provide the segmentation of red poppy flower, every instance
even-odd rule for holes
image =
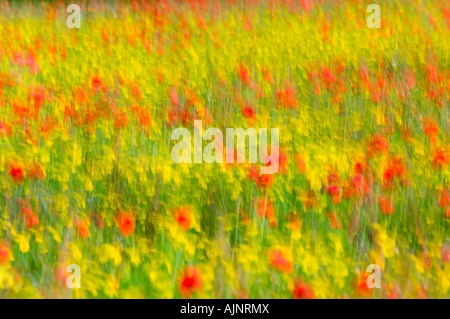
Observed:
[[[128,119],[126,112],[123,111],[119,111],[114,118],[114,129],[116,130],[124,128],[127,126],[129,122]]]
[[[10,257],[10,255],[9,251],[4,245],[0,244],[0,265],[2,264],[6,264],[8,261]]]
[[[250,106],[246,105],[241,110],[242,113],[244,117],[246,117],[248,119],[252,119],[252,120],[256,119],[256,111],[252,108]]]
[[[242,64],[240,64],[238,72],[239,76],[239,77],[243,84],[250,85],[252,84],[247,68]]]
[[[182,230],[187,231],[191,228],[192,216],[192,211],[189,209],[185,207],[180,207],[175,210],[174,215],[175,220],[179,226]]]
[[[394,179],[403,177],[403,176],[405,172],[405,165],[403,161],[399,158],[395,156],[394,156],[389,159],[388,167],[384,173],[384,179],[385,185],[386,187],[390,187]]]
[[[447,190],[443,189],[441,193],[441,196],[438,204],[440,208],[444,208],[450,206],[450,194]]]
[[[79,236],[84,239],[90,236],[90,233],[89,228],[86,222],[82,221],[78,221],[76,224],[76,225],[78,232]]]
[[[251,180],[257,181],[259,177],[259,172],[257,168],[252,165],[251,166],[249,169],[249,174],[248,172],[247,177],[250,181]]]
[[[248,172],[247,177],[249,180],[253,180],[258,184],[256,185],[263,188],[268,187],[269,187],[273,184],[273,180],[274,178],[273,174],[260,174],[259,170],[255,167],[252,165],[249,170],[249,174]]]
[[[92,88],[96,91],[96,90],[100,90],[102,86],[102,81],[100,77],[96,76],[94,76],[91,81]]]
[[[434,144],[437,142],[438,134],[438,126],[434,120],[427,118],[424,120],[424,123],[423,128],[424,132],[430,140],[431,143]]]
[[[332,72],[328,67],[323,67],[322,70],[321,74],[321,78],[325,85],[326,86],[328,87],[333,84],[336,80],[336,78]]]
[[[11,166],[9,173],[11,177],[15,183],[20,183],[24,181],[25,181],[25,177],[23,168],[18,164],[16,163]]]
[[[293,266],[291,262],[287,260],[282,251],[280,250],[274,249],[276,250],[271,250],[269,253],[269,262],[270,266],[274,268],[275,270],[288,274],[292,272],[293,270]]]
[[[263,162],[264,160],[266,166],[270,166],[272,165],[272,161],[276,164],[278,164],[278,171],[284,174],[288,173],[287,172],[287,161],[288,161],[287,157],[287,153],[283,150],[279,148],[272,154],[270,149],[266,157],[265,155]]]
[[[392,215],[394,211],[394,207],[392,202],[388,197],[382,196],[381,195],[378,202],[383,215],[388,215],[388,216]]]
[[[263,67],[261,70],[263,74],[264,80],[269,83],[272,84],[273,82],[273,78],[271,74],[268,69]]]
[[[273,220],[275,216],[274,215],[274,210],[273,206],[271,202],[267,201],[263,198],[258,198],[257,201],[257,215],[262,218],[268,218],[269,220]]]
[[[172,106],[176,107],[177,106],[179,105],[179,99],[177,94],[176,89],[172,89],[170,92],[170,99]]]
[[[330,196],[333,203],[337,205],[338,204],[342,201],[341,200],[340,190],[337,185],[332,185],[327,188],[327,191]]]
[[[130,213],[122,211],[118,214],[117,220],[118,224],[121,234],[126,238],[130,236],[133,233],[134,229],[134,224],[133,219]]]
[[[273,229],[278,227],[278,221],[274,218],[273,218],[269,220],[269,222],[268,226]]]
[[[301,174],[305,174],[306,170],[306,164],[302,156],[298,156],[297,159],[297,165],[298,169]]]
[[[445,218],[450,219],[450,208],[445,211],[444,212],[443,214]]]
[[[10,125],[9,125],[5,122],[4,121],[0,121],[0,137],[8,137],[12,135],[13,131]]]
[[[332,229],[340,229],[343,227],[337,218],[336,214],[331,213],[327,213],[326,216],[329,219],[330,223]]]
[[[277,98],[279,102],[279,107],[283,107],[289,109],[296,108],[297,106],[297,102],[295,97],[296,93],[295,89],[291,86],[289,85],[283,90],[278,90],[277,93]]]
[[[369,142],[367,151],[367,155],[369,158],[379,153],[388,153],[389,151],[389,143],[381,134],[377,134],[373,136],[372,137]]]
[[[439,148],[437,148],[434,153],[433,161],[432,165],[436,168],[441,168],[445,169],[448,165],[450,161],[450,156],[449,152],[443,149]]]
[[[315,296],[313,291],[312,288],[303,282],[299,280],[297,280],[294,286],[294,288],[292,292],[294,300],[295,299],[315,299]]]
[[[28,178],[35,180],[44,180],[46,175],[42,167],[39,163],[34,163],[29,166],[27,174]]]
[[[200,274],[194,267],[190,266],[189,266],[185,268],[183,275],[181,279],[179,288],[181,293],[184,298],[190,298],[191,294],[201,289],[202,285]]]
[[[361,274],[356,280],[356,286],[358,293],[362,296],[369,296],[373,293],[374,289],[369,288],[367,284],[367,281],[368,275],[366,276],[365,274]]]
[[[257,180],[257,185],[261,187],[269,187],[273,184],[273,180],[274,178],[273,174],[260,174]]]
[[[30,93],[29,95],[29,99],[33,101],[34,105],[34,110],[36,113],[39,112],[39,109],[44,103],[48,98],[46,91],[44,87],[38,86],[40,87],[33,88]]]

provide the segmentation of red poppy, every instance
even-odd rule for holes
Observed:
[[[394,179],[403,177],[403,176],[405,172],[405,165],[403,161],[399,158],[395,156],[394,156],[390,158],[388,163],[388,167],[384,173],[384,178],[385,186],[390,187]]]
[[[278,223],[277,219],[273,218],[269,220],[269,222],[268,226],[273,229],[278,227]]]
[[[423,129],[425,134],[426,134],[432,144],[434,144],[437,142],[438,136],[438,126],[436,123],[436,122],[429,118],[426,118],[424,121]]]
[[[249,169],[249,173],[247,174],[247,178],[256,182],[258,186],[264,188],[269,187],[273,184],[273,180],[274,178],[273,174],[260,174],[260,170],[252,165]]]
[[[269,83],[272,84],[273,84],[273,78],[268,69],[263,67],[261,70],[263,74],[264,80]]]
[[[433,163],[431,164],[434,166],[432,167],[445,169],[448,165],[450,161],[450,156],[449,152],[443,149],[439,148],[437,148],[434,153],[433,159]]]
[[[89,228],[86,222],[84,221],[78,221],[77,220],[76,225],[78,232],[79,236],[84,239],[90,236],[90,233]]]
[[[176,89],[175,88],[170,91],[170,99],[172,106],[176,107],[177,106],[179,105],[179,100]]]
[[[279,107],[284,107],[288,109],[296,108],[297,106],[297,102],[295,97],[296,93],[295,89],[290,85],[288,85],[285,89],[277,91],[277,98],[279,102]]]
[[[34,105],[34,110],[36,114],[39,112],[39,109],[44,103],[48,98],[48,96],[44,87],[38,86],[40,87],[33,88],[30,93],[29,98],[30,99],[33,101]]]
[[[297,165],[298,169],[301,174],[305,174],[306,170],[306,164],[302,156],[298,156],[297,159]]]
[[[369,288],[367,284],[367,280],[368,276],[361,274],[358,278],[357,276],[356,283],[357,290],[361,296],[369,296],[373,293],[374,289]]]
[[[130,90],[131,94],[137,98],[139,100],[143,99],[142,98],[142,92],[140,88],[137,84],[135,84],[131,86]]]
[[[89,101],[89,99],[86,93],[85,89],[81,88],[77,88],[73,90],[73,94],[74,102],[77,104],[82,105]],[[101,80],[100,83],[101,85]]]
[[[194,267],[190,266],[189,266],[185,268],[183,275],[181,279],[179,288],[181,293],[184,298],[190,298],[191,294],[201,289],[202,285],[200,274]]]
[[[340,178],[338,174],[336,173],[332,173],[328,175],[327,179],[329,184],[332,185],[338,185],[340,182]]]
[[[0,137],[10,137],[12,135],[13,131],[10,125],[7,125],[9,124],[3,121],[0,121]]]
[[[312,288],[303,282],[299,280],[298,279],[295,283],[292,293],[294,299],[315,299],[315,296],[313,291]]]
[[[340,190],[337,185],[332,185],[327,188],[327,191],[330,196],[333,203],[337,205],[338,204],[342,201],[341,200]]]
[[[388,216],[392,215],[394,211],[394,207],[392,202],[388,197],[382,196],[381,195],[378,202],[383,215],[387,215]]]
[[[273,156],[270,149],[267,155],[263,160],[266,164],[264,165],[269,166],[273,165],[272,164],[272,160],[275,164],[278,164],[278,169],[281,173],[286,174],[287,172],[287,155],[285,151],[279,148],[274,151]]]
[[[248,119],[255,120],[256,118],[256,111],[252,108],[250,106],[246,105],[241,110],[242,113],[244,117],[246,117]]]
[[[0,244],[0,265],[5,264],[9,261],[10,255],[9,251],[4,245]]]
[[[341,229],[342,227],[341,223],[340,222],[337,218],[336,214],[330,212],[330,213],[325,214],[327,215],[325,216],[329,219],[330,223],[332,229]]]
[[[360,162],[358,162],[355,165],[354,169],[355,173],[356,174],[362,174],[367,171],[367,166],[364,164]]]
[[[92,89],[93,87],[94,91],[96,91],[101,89],[103,83],[102,82],[101,78],[98,76],[94,76],[91,81]]]
[[[29,207],[25,207],[21,209],[21,214],[25,217],[26,221],[26,225],[27,229],[30,229],[39,225],[39,220],[38,218]]]
[[[280,250],[274,249],[276,250],[271,250],[269,253],[269,262],[270,266],[274,268],[275,270],[288,274],[292,272],[293,270],[293,266],[291,262],[287,260],[282,251]]]
[[[260,187],[270,187],[273,183],[274,175],[272,174],[260,174],[258,177],[257,181],[257,185]]]
[[[444,212],[443,214],[445,218],[450,219],[450,208],[445,211]]]
[[[367,152],[367,157],[371,157],[379,153],[388,153],[389,151],[389,142],[380,134],[374,134],[376,135],[372,136],[369,142]]]
[[[250,181],[251,180],[257,181],[260,175],[258,169],[252,165],[251,166],[249,169],[249,174],[248,172],[247,177]]]
[[[142,126],[146,127],[150,126],[151,122],[151,118],[150,114],[147,110],[143,109],[140,112],[139,117],[139,121]]]
[[[26,220],[26,224],[25,224],[27,229],[32,229],[30,228],[37,227],[39,225],[39,221],[38,217],[34,215],[29,215]]]
[[[271,202],[267,201],[263,198],[258,198],[257,201],[257,215],[261,218],[269,218],[267,219],[272,220],[275,218],[274,214],[274,210],[273,206]]]
[[[46,175],[42,167],[39,163],[34,163],[29,166],[27,174],[28,178],[35,180],[44,180]]]
[[[321,77],[322,81],[324,82],[325,86],[329,87],[331,85],[336,81],[336,78],[332,72],[329,68],[325,66],[325,67],[322,68]]]
[[[444,189],[443,189],[441,193],[441,196],[438,204],[440,208],[450,207],[450,192]]]
[[[116,130],[124,128],[127,126],[129,122],[128,119],[126,112],[123,111],[119,111],[114,118],[114,129]]]
[[[350,190],[351,188],[351,194],[359,196],[363,194],[367,194],[369,193],[371,189],[369,184],[364,176],[360,174],[358,174],[352,178],[350,183],[351,185]]]
[[[239,77],[243,84],[250,85],[252,84],[247,68],[241,63],[238,71]]]
[[[11,177],[15,183],[20,183],[24,181],[25,181],[25,177],[23,168],[22,167],[22,166],[17,163],[14,163],[11,167],[9,173]]]
[[[183,124],[188,125],[190,121],[191,114],[186,110],[181,109],[177,108],[172,108],[168,110],[168,121],[167,125],[169,126],[173,125],[178,122],[182,122]]]
[[[120,231],[122,235],[126,238],[130,236],[134,231],[134,225],[133,218],[131,214],[127,212],[121,211],[118,215],[117,220]]]
[[[174,217],[176,222],[182,230],[187,231],[191,228],[192,218],[192,210],[185,207],[180,207],[176,209],[174,213]]]

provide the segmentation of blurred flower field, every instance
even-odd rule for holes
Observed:
[[[92,1],[79,3],[82,9],[81,29],[66,27],[66,2],[0,1],[0,298],[449,298],[450,294],[450,2],[443,0],[389,0],[381,2],[381,29],[366,26],[368,1],[287,0],[283,1]],[[182,126],[193,132],[193,121],[201,118],[204,128],[280,128],[279,172],[273,175],[259,175],[259,164],[174,164],[171,158],[171,131]],[[372,263],[381,266],[381,288],[368,289],[366,268]],[[71,289],[66,286],[68,264],[80,265],[81,289]]]

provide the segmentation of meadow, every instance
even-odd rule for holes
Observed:
[[[368,28],[366,7],[373,1],[354,0],[210,1],[81,1],[81,28],[67,28],[67,1],[0,1],[0,298],[450,298],[450,2],[443,0],[380,0],[381,28]],[[173,130],[184,127],[194,135],[193,121],[202,120],[203,130],[210,128],[279,128],[278,173],[260,174],[261,163],[174,163],[171,156]],[[381,288],[367,287],[367,267],[373,263],[381,268]],[[67,287],[68,265],[79,265],[81,288]]]

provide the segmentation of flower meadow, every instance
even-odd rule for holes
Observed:
[[[445,298],[450,297],[450,3],[444,0],[388,0],[380,2],[381,28],[367,27],[369,1],[286,0],[282,1],[81,1],[81,28],[67,28],[67,2],[0,1],[0,298]],[[278,173],[260,174],[261,163],[173,163],[171,131],[183,127],[194,133],[193,120],[201,120],[204,128],[279,128]],[[381,269],[381,288],[369,288],[367,267],[373,263]],[[67,287],[68,265],[79,265],[81,288]]]

